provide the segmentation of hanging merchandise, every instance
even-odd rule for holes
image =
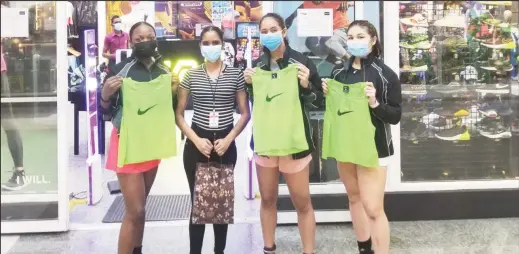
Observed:
[[[71,1],[71,2],[76,13],[75,15],[77,16],[76,23],[77,21],[77,26],[96,26],[97,24],[97,1]]]
[[[322,159],[334,158],[339,162],[347,162],[370,168],[378,167],[378,154],[375,142],[375,128],[372,123],[370,110],[368,104],[368,99],[365,94],[365,90],[366,84],[363,82],[355,84],[343,84],[334,80],[327,80],[329,94],[326,99],[326,109],[324,119],[322,147]]]
[[[173,109],[173,99],[171,89],[171,76],[167,75],[162,75],[157,78],[149,82],[138,82],[128,78],[123,79],[122,92],[124,94],[123,99],[122,119],[118,152],[118,168],[128,164],[139,163],[154,160],[169,158],[176,155],[176,138],[175,117]]]
[[[265,71],[258,68],[252,78],[254,102],[253,118],[253,127],[254,149],[258,155],[269,156],[284,156],[297,153],[308,150],[308,143],[306,139],[303,118],[303,114],[299,97],[299,87],[297,75],[297,65],[292,64],[277,72]]]
[[[77,13],[71,1],[66,2],[67,8],[67,30],[68,38],[79,38],[77,24]]]

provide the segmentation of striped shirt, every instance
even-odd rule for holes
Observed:
[[[235,110],[236,100],[236,93],[245,89],[245,81],[242,71],[238,68],[225,66],[219,78],[211,80],[206,73],[205,69],[205,65],[201,65],[196,68],[189,70],[184,77],[180,85],[181,88],[189,90],[192,97],[194,110],[193,123],[206,130],[223,130],[234,123],[233,115]],[[209,116],[213,111],[218,114],[219,119],[217,128],[211,128],[209,125]]]

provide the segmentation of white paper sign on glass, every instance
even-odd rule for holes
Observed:
[[[300,37],[319,37],[317,36],[329,37],[333,35],[333,9],[297,9],[297,36]]]
[[[12,37],[23,37],[21,38],[29,37],[29,13],[27,8],[7,8],[3,7],[5,8],[1,8],[1,38]]]

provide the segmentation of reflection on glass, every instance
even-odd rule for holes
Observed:
[[[5,72],[2,66],[1,123],[2,130],[0,142],[1,148],[2,220],[24,220],[57,218],[57,204],[43,204],[46,208],[38,207],[24,199],[30,195],[15,195],[19,194],[56,194],[58,186],[57,181],[57,130],[56,77],[56,37],[55,2],[33,2],[10,1],[10,6],[1,8],[27,8],[29,12],[29,38],[2,38],[2,51],[5,62]],[[32,201],[39,201],[39,198],[33,198]]]
[[[519,150],[517,130],[518,114],[517,95],[517,81],[512,80],[512,74],[517,67],[513,50],[516,45],[512,39],[512,31],[517,31],[517,23],[511,23],[512,12],[517,13],[517,8],[499,1],[485,3],[461,1],[415,1],[400,3],[400,78],[402,86],[403,104],[403,117],[401,123],[402,181],[470,180],[489,179],[511,179],[519,177],[519,167],[518,162]]]

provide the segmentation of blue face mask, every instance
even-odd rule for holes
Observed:
[[[352,55],[358,57],[366,57],[370,52],[369,45],[369,41],[363,40],[348,40],[347,43],[347,51]]]
[[[211,46],[202,46],[201,49],[201,53],[204,58],[208,61],[211,62],[215,62],[222,58],[221,57],[222,46],[220,45],[215,45]]]
[[[277,49],[281,44],[283,40],[282,34],[281,31],[277,31],[279,32],[264,34],[260,34],[260,43],[265,47],[271,51],[273,51]]]

